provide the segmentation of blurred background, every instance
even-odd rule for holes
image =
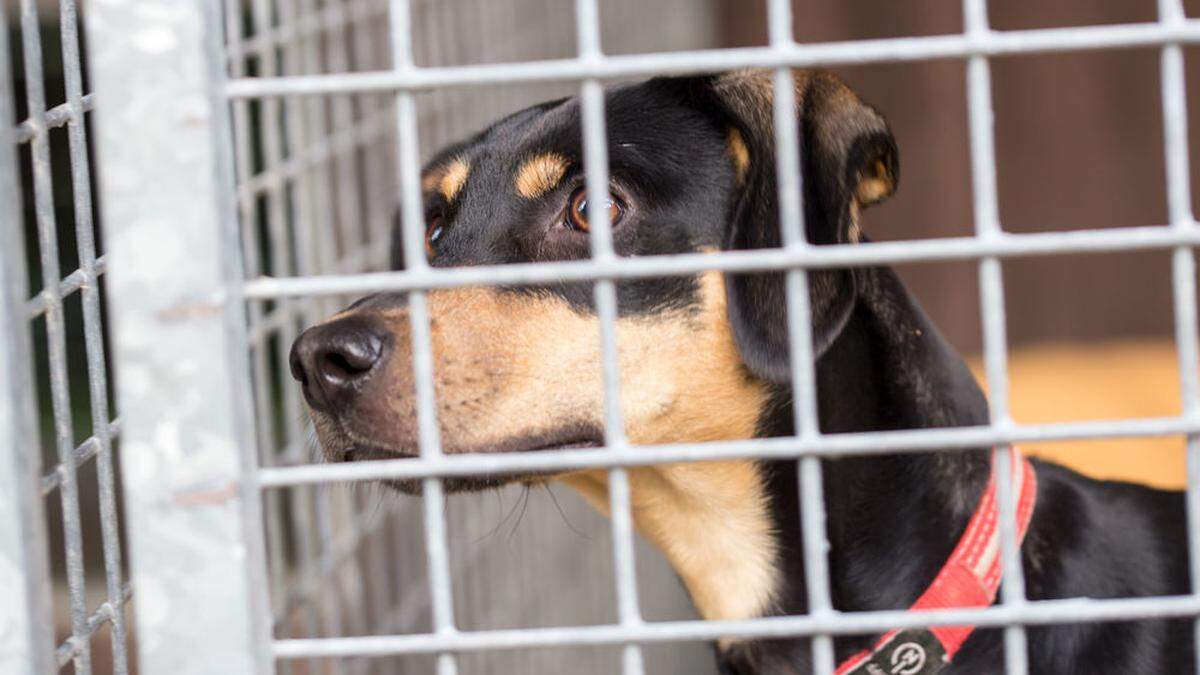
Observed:
[[[1167,224],[1158,49],[1135,49],[992,59],[1000,219],[1010,233]],[[1163,416],[1180,412],[1167,251],[1005,260],[1012,409],[1019,423]],[[271,275],[378,268],[394,195],[390,96],[350,95],[276,107],[248,103],[238,137],[240,214],[247,231],[247,268]],[[286,489],[271,497],[279,542],[275,564],[280,635],[329,635],[428,630],[428,595],[424,588],[423,537],[415,504],[371,491],[335,487]],[[565,489],[512,490],[452,499],[449,505],[457,619],[464,629],[585,624],[615,619],[608,524]],[[835,69],[861,96],[888,117],[900,149],[901,173],[897,196],[864,214],[864,230],[876,241],[968,235],[973,232],[964,62],[946,60]],[[389,67],[385,0],[229,0],[226,50],[232,75],[378,70]],[[575,54],[574,13],[566,0],[413,0],[417,64],[431,66],[562,58]],[[765,8],[755,0],[601,0],[604,50],[614,54],[766,44]],[[796,40],[818,42],[960,33],[961,6],[944,0],[807,0],[794,3]],[[1028,449],[1093,475],[1177,488],[1183,484],[1183,438],[1160,438],[1042,444]],[[431,92],[420,97],[422,156],[513,109],[577,91],[573,84],[539,84]],[[952,343],[977,365],[981,341],[976,264],[967,262],[908,265],[899,271]],[[1154,0],[1008,0],[990,4],[991,27],[1007,30],[1155,21]],[[304,307],[254,349],[263,364],[255,383],[270,407],[260,439],[264,463],[296,459],[300,419],[284,405],[288,376],[277,367],[288,333],[328,307]],[[17,120],[26,116],[20,4],[39,12],[47,105],[64,101],[58,2],[2,0],[8,11]],[[473,655],[462,658],[464,673],[614,673],[618,651],[596,648]],[[637,551],[643,611],[651,621],[693,616],[681,587],[654,551],[641,542]],[[74,215],[65,129],[50,131],[62,269],[75,270]],[[79,441],[91,434],[78,296],[66,303],[74,423]],[[91,605],[100,601],[100,564],[94,468],[83,466],[80,481]],[[648,648],[649,673],[712,673],[706,644]],[[429,661],[417,658],[295,664],[290,672],[430,673]],[[332,259],[307,268],[290,253],[281,257],[269,252],[302,230],[337,232]],[[1200,126],[1200,50],[1186,49],[1194,201],[1200,204],[1197,130]],[[45,466],[55,465],[43,325],[37,320],[34,331]],[[19,147],[31,295],[40,289],[28,145]],[[46,506],[55,576],[63,577],[61,512],[53,494]],[[278,190],[254,179],[295,158],[301,159]],[[328,195],[326,211],[283,208],[313,192]],[[108,673],[106,633],[93,638],[95,673]],[[275,158],[264,139],[277,132],[284,125],[289,139]],[[337,149],[327,144],[349,124],[358,130]],[[70,634],[61,587],[57,598],[62,636]],[[1188,16],[1200,17],[1200,0],[1187,0]],[[280,307],[265,303],[253,311],[268,316]],[[306,26],[290,38],[279,27]]]

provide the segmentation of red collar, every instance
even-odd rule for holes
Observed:
[[[909,610],[986,607],[994,602],[1001,579],[1000,544],[994,467],[992,476],[958,544],[931,584],[913,604]],[[885,634],[870,651],[864,650],[845,660],[835,671],[835,675],[928,675],[946,668],[975,627],[968,626],[939,626],[926,629],[892,630]],[[1017,495],[1016,514],[1020,542],[1026,534],[1036,500],[1036,476],[1029,461],[1014,446],[1011,453],[1013,493]]]

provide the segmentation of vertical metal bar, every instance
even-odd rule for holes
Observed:
[[[45,124],[46,112],[40,29],[36,0],[21,0],[21,29],[29,118],[36,130],[31,141],[35,212],[37,225],[43,293],[47,307],[45,317],[55,442],[58,453],[66,569],[72,633],[80,648],[73,658],[74,670],[80,675],[90,675],[91,661],[82,541],[82,530],[74,453],[74,434],[71,415],[63,305],[59,290],[60,270],[48,131]]]
[[[364,245],[371,254],[365,264],[365,269],[372,270],[383,268],[387,257],[390,220],[389,202],[390,198],[386,169],[382,161],[392,143],[370,143],[355,149],[355,155],[366,181],[363,206],[366,237]],[[394,519],[393,510],[383,510],[371,527],[376,533],[367,543],[366,575],[374,613],[370,616],[372,634],[386,631],[387,620],[396,596],[388,559],[388,539]],[[376,6],[368,6],[352,22],[347,56],[353,70],[360,71],[374,69],[384,47],[375,40]],[[359,123],[374,116],[391,105],[391,96],[359,95],[357,101]],[[374,672],[388,672],[387,664],[380,659],[370,660]],[[359,508],[366,510],[366,499],[362,499]]]
[[[776,166],[780,212],[781,239],[785,247],[799,249],[809,246],[804,233],[803,189],[794,78],[790,68],[779,68],[774,74],[774,127],[777,162]],[[786,274],[786,293],[793,400],[796,434],[803,438],[816,438],[820,433],[817,406],[817,392],[808,277],[805,269],[792,269]],[[828,563],[828,542],[821,461],[814,457],[804,457],[798,462],[801,503],[801,526],[809,613],[817,616],[833,613]],[[792,10],[788,0],[770,0],[768,7],[768,25],[771,47],[786,48],[794,44]],[[836,666],[833,641],[831,635],[818,635],[813,637],[813,667],[817,675],[832,675]]]
[[[306,163],[309,180],[311,233],[317,246],[313,249],[320,272],[329,273],[334,269],[338,258],[336,220],[330,188],[329,155]],[[305,97],[305,151],[325,139],[329,132],[325,104],[321,97]],[[323,70],[319,46],[322,38],[320,31],[316,31],[301,41],[301,61],[304,74],[320,74]],[[297,15],[299,19],[315,19],[318,11],[316,0],[298,0]],[[335,298],[319,298],[316,303],[321,315],[332,314]],[[318,494],[318,508],[325,497]]]
[[[121,373],[117,389],[124,420],[124,477],[134,586],[139,590],[138,641],[141,671],[147,675],[186,675],[217,672],[238,675],[271,673],[270,616],[259,492],[253,476],[255,464],[241,280],[227,103],[219,96],[224,81],[219,8],[215,3],[144,0],[137,2],[97,2],[87,16],[97,98],[120,103],[97,112],[99,173],[108,232],[115,363]],[[203,639],[196,639],[195,626],[203,626]]]
[[[336,153],[331,158],[334,168],[336,183],[338,219],[347,253],[365,244],[364,227],[358,196],[358,185],[360,181],[354,155],[354,148],[350,147],[343,152]],[[326,43],[326,62],[331,73],[344,73],[349,71],[349,56],[344,31],[339,27],[329,31]],[[352,129],[354,125],[351,94],[334,96],[331,101],[331,117],[332,127],[335,131]],[[346,8],[342,6],[341,11],[346,12]]]
[[[9,328],[0,332],[0,424],[0,597],[5,598],[5,610],[0,613],[0,672],[18,675],[39,675],[56,671],[45,517],[39,484],[40,462],[32,367],[33,359],[24,307],[27,299],[24,234],[12,104],[13,94],[9,63],[8,26],[5,5],[0,2],[0,321]]]
[[[311,275],[322,270],[313,236],[320,225],[314,213],[317,190],[314,186],[313,171],[306,165],[300,170],[290,195],[292,224],[297,253],[298,272]],[[314,488],[298,488],[291,493],[290,521],[296,542],[298,578],[302,580],[311,570],[315,570],[321,557],[314,518]],[[303,158],[312,144],[313,107],[311,102],[302,102],[295,97],[285,98],[286,137],[289,157]],[[297,36],[283,46],[283,68],[287,75],[305,74],[308,48],[307,39]],[[307,635],[315,637],[321,635],[321,624],[325,616],[322,593],[310,593],[301,602]],[[279,0],[278,7],[281,23],[295,26],[304,14],[298,10],[297,0]],[[322,303],[309,298],[300,306],[300,315],[307,325],[319,318]],[[307,667],[314,673],[327,672],[338,665],[336,661],[331,664],[311,659]]]
[[[396,96],[400,188],[402,208],[402,230],[406,269],[420,271],[428,268],[424,243],[424,220],[421,206],[418,119],[415,99],[411,92],[402,92]],[[423,515],[434,630],[442,635],[456,633],[445,521],[445,498],[441,479],[428,478],[423,480]],[[442,453],[437,419],[430,326],[425,291],[412,291],[409,300],[420,453],[423,458],[437,457]],[[390,0],[389,26],[394,69],[401,72],[413,67],[411,7],[408,0]],[[458,668],[456,655],[441,652],[437,657],[438,675],[456,675]]]
[[[270,491],[263,495],[273,618],[284,625],[273,627],[284,635],[289,635],[288,617],[283,615],[286,592],[284,587],[287,565],[282,529],[282,500],[279,491]],[[260,463],[271,465],[275,445],[269,396],[267,359],[268,341],[265,337],[251,346],[253,397],[256,418],[262,422],[255,426]],[[243,272],[248,279],[261,275],[261,253],[257,227],[256,195],[239,193],[238,205],[241,227]],[[252,174],[252,135],[249,122],[249,101],[235,101],[231,104],[235,144],[235,175],[237,185],[244,185]],[[234,77],[244,76],[246,56],[242,49],[242,0],[225,0],[226,43],[237,56],[229,63],[229,70]],[[252,301],[246,304],[251,325],[258,325],[264,313],[264,302]]]
[[[256,413],[259,420],[260,460],[266,465],[276,464],[282,448],[291,446],[297,435],[294,420],[302,413],[295,386],[282,385],[282,401],[273,401],[271,394],[275,376],[287,377],[288,348],[296,337],[295,320],[280,322],[276,337],[274,372],[267,364],[272,342],[268,334],[253,347]],[[283,124],[280,99],[272,98],[260,102],[258,136],[263,148],[263,172],[272,176],[266,192],[265,204],[272,275],[285,276],[292,272],[291,248],[287,220],[287,197],[283,179],[278,170],[283,162]],[[264,498],[268,515],[267,524],[272,595],[276,607],[283,608],[286,600],[283,584],[286,567],[282,538],[282,494],[271,490]],[[243,198],[242,209],[244,240],[250,243],[245,252],[248,272],[261,266],[257,223],[253,218],[257,200],[253,194]],[[272,30],[270,0],[255,0],[251,12],[251,28],[253,36],[264,36]],[[260,50],[258,55],[259,73],[268,77],[278,75],[275,47]],[[249,162],[248,146],[250,138],[245,136],[238,139],[242,145],[238,159],[241,179],[245,180],[244,166]],[[251,323],[256,324],[262,320],[263,303],[254,302],[249,305]],[[281,299],[273,310],[290,316],[296,303],[290,299]],[[275,428],[275,405],[282,406],[279,429]],[[279,664],[284,675],[290,671],[290,663]],[[282,632],[290,629],[283,617]],[[275,608],[272,615],[281,619],[279,610]],[[241,62],[234,65],[240,70]]]
[[[1161,86],[1164,126],[1164,156],[1166,167],[1168,214],[1172,227],[1184,232],[1193,231],[1197,225],[1192,211],[1184,59],[1180,44],[1169,44],[1160,53]],[[1181,415],[1192,418],[1200,416],[1200,345],[1198,341],[1195,255],[1191,247],[1177,247],[1172,253],[1172,277],[1176,344],[1181,392]],[[1192,595],[1200,595],[1200,435],[1187,435],[1187,476],[1185,497],[1191,589]],[[1181,25],[1186,17],[1181,0],[1158,0],[1159,22],[1167,26]],[[1200,616],[1193,624],[1193,641],[1197,645],[1195,670],[1200,673]]]
[[[328,161],[332,163],[335,176],[338,228],[341,233],[345,257],[367,244],[358,189],[360,180],[356,155],[356,143],[330,153]],[[325,59],[329,72],[341,73],[349,71],[349,52],[345,37],[345,28],[351,26],[351,17],[345,14],[350,9],[343,4],[325,7],[325,15],[331,24],[323,27],[325,34]],[[355,567],[345,562],[335,570],[336,586],[341,590],[350,614],[349,631],[358,634],[365,632],[367,623],[366,607],[363,601],[361,573],[355,573]],[[357,503],[348,489],[338,489],[329,496],[336,499],[343,515],[338,528],[349,528],[348,537],[355,542],[360,552],[364,551],[363,534],[357,511]],[[332,131],[336,133],[355,129],[351,94],[332,97]],[[371,661],[360,659],[351,663],[356,672],[363,672]],[[285,387],[285,391],[294,392],[296,387]],[[329,10],[341,12],[341,16]]]
[[[388,143],[371,143],[362,148],[367,187],[364,207],[368,234],[367,245],[371,251],[380,252],[369,261],[369,269],[379,269],[387,262],[387,240],[390,235],[391,213],[389,206],[391,190],[385,179]],[[364,13],[352,36],[355,66],[356,71],[379,69],[378,61],[383,45],[378,44],[375,33],[376,23],[375,9]],[[389,108],[392,104],[392,96],[360,95],[359,100],[360,119],[368,118]]]
[[[990,66],[986,56],[977,55],[968,58],[968,107],[975,230],[976,237],[987,240],[1003,236],[999,218],[997,195]],[[1012,424],[1009,408],[1006,325],[1002,271],[999,258],[993,256],[980,259],[979,270],[986,378],[989,390],[990,421],[993,427],[1005,428]],[[1003,577],[1001,600],[1004,605],[1022,605],[1027,603],[1012,484],[1011,446],[1001,445],[996,448],[993,470],[996,480]],[[1026,632],[1023,624],[1005,627],[1005,668],[1008,675],[1024,675],[1029,671]],[[965,34],[979,36],[990,32],[986,0],[964,0]]]
[[[606,261],[615,259],[608,205],[610,197],[604,90],[599,80],[586,80],[581,84],[580,96],[591,253],[593,260]],[[638,599],[629,478],[625,468],[612,468],[608,475],[610,511],[619,621],[621,625],[636,626],[642,623]],[[626,439],[620,394],[620,370],[616,326],[619,311],[615,284],[610,280],[596,280],[594,289],[600,333],[604,392],[604,436],[607,447],[620,447]],[[581,59],[596,61],[603,60],[597,0],[575,0],[578,52]],[[639,675],[644,672],[643,652],[639,643],[628,643],[623,648],[623,672],[627,675]]]
[[[60,24],[66,97],[71,112],[67,128],[69,143],[77,249],[80,269],[86,279],[80,290],[83,312],[85,345],[91,414],[92,432],[101,447],[96,458],[102,545],[107,599],[113,610],[110,635],[113,673],[123,675],[128,672],[125,618],[123,603],[120,538],[114,479],[114,466],[109,425],[108,395],[99,281],[95,267],[96,257],[89,161],[82,99],[83,91],[77,12],[74,0],[60,0]]]
[[[274,616],[279,619],[285,594],[283,586],[286,565],[280,519],[281,508],[279,491],[270,491],[263,496],[265,512],[270,584]],[[267,465],[272,453],[273,441],[269,397],[267,384],[266,339],[251,347],[253,394],[256,418],[263,421],[256,426],[257,445],[261,461]],[[248,279],[260,275],[260,254],[256,223],[255,195],[239,193],[238,210],[241,226],[243,273]],[[251,176],[251,133],[249,121],[249,100],[239,100],[231,102],[233,132],[235,143],[235,180],[238,185],[244,184]],[[244,77],[246,57],[242,48],[242,0],[224,0],[225,42],[236,55],[227,66],[233,77]],[[264,302],[250,301],[247,308],[250,322],[255,325],[262,320]]]
[[[310,273],[328,273],[334,269],[338,254],[336,230],[337,222],[332,201],[329,166],[331,154],[305,160],[305,190],[301,198],[308,201],[306,212],[310,215],[305,229],[298,236],[310,258]],[[322,486],[298,493],[303,535],[307,539],[304,548],[311,556],[306,564],[315,570],[334,544],[327,532],[330,504],[330,491]],[[324,100],[318,96],[304,99],[304,117],[303,144],[296,151],[307,154],[329,134]],[[310,599],[318,603],[320,622],[327,633],[340,636],[343,632],[339,596],[336,585],[323,585]],[[323,73],[320,44],[324,36],[319,28],[299,40],[301,69],[306,74]],[[294,8],[297,21],[317,21],[320,8],[314,0],[299,0]],[[335,299],[328,297],[316,300],[315,309],[320,316],[332,313]],[[343,660],[328,662],[328,672],[343,673]]]

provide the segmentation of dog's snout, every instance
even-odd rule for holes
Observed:
[[[351,405],[371,375],[385,361],[390,343],[389,334],[383,326],[364,317],[351,316],[308,329],[298,337],[291,349],[289,363],[292,376],[300,383],[306,399],[313,408],[326,413],[341,412]]]

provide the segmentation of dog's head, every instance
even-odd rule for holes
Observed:
[[[613,240],[618,256],[636,256],[767,248],[780,246],[771,73],[754,70],[719,76],[657,79],[609,90],[606,102]],[[602,442],[603,383],[598,322],[591,283],[562,283],[537,286],[440,290],[428,293],[439,429],[445,453],[509,452],[598,445]],[[622,407],[629,439],[641,444],[755,437],[773,395],[788,385],[787,325],[782,274],[712,274],[619,282],[617,336]],[[590,255],[579,100],[567,99],[529,108],[438,154],[422,175],[428,259],[436,267],[585,259]],[[413,456],[419,452],[410,326],[404,295],[379,294],[364,298],[328,321],[306,331],[295,343],[290,358],[328,458],[335,461]],[[858,210],[893,193],[897,175],[896,150],[885,121],[836,78],[825,72],[797,72],[795,85],[807,236],[816,245],[858,240]],[[835,339],[855,302],[854,274],[846,270],[812,273],[813,334],[818,353]],[[487,487],[526,475],[454,482],[449,488]]]

